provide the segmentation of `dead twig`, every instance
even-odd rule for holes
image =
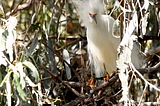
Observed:
[[[81,101],[87,98],[91,98],[93,95],[94,94],[98,93],[98,91],[105,89],[110,86],[118,79],[118,75],[116,75],[112,77],[108,80],[110,81],[105,82],[101,85],[95,88],[88,94],[83,95],[80,97],[68,103],[67,103],[64,105],[62,106],[70,106],[79,104]]]
[[[56,75],[41,65],[37,63],[38,66],[43,69],[52,76],[52,78],[56,79],[61,82],[61,83],[69,88],[69,90],[70,90],[76,95],[79,97],[81,97],[81,94],[76,90],[69,85],[65,82],[63,81]]]
[[[16,14],[18,11],[22,10],[27,9],[31,6],[32,0],[27,0],[26,2],[22,4],[20,3],[15,9],[10,12],[11,13],[6,16],[8,16]]]
[[[151,73],[153,73],[158,71],[159,68],[160,70],[160,62],[155,65],[155,66],[147,68],[141,69],[136,69],[142,74],[148,73],[146,74]]]

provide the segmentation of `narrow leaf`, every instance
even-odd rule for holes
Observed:
[[[26,76],[25,80],[26,80],[28,84],[32,87],[37,87],[37,85],[32,82],[29,77]]]
[[[63,51],[63,57],[66,62],[70,64],[70,57],[68,52],[65,48]],[[68,81],[71,77],[71,70],[69,66],[65,63],[63,64],[65,64],[65,68]]]
[[[4,78],[0,85],[1,88],[6,81],[7,81],[8,77],[10,77],[10,74],[13,72],[9,71],[11,72],[8,72],[6,76]]]
[[[38,71],[34,65],[30,62],[29,61],[26,61],[22,63],[29,68],[30,68],[33,73],[34,78],[35,76],[35,81],[38,82],[39,80],[39,75]]]
[[[8,106],[11,106],[11,90],[10,77],[8,77],[6,83],[7,96],[7,100]]]
[[[20,84],[19,78],[14,72],[14,75],[13,76],[16,87],[16,88],[18,92],[20,97],[25,101],[26,101],[26,96],[27,96],[25,92],[23,90]]]
[[[38,42],[38,38],[39,37],[35,36],[31,44],[29,49],[29,53],[32,54],[35,47],[37,46]]]
[[[17,62],[19,63],[16,63],[16,67],[20,74],[20,84],[22,85],[22,89],[25,87],[26,83],[25,84],[25,79],[24,79],[26,75],[25,74],[23,70],[23,66],[21,62]]]
[[[55,74],[57,75],[57,71],[55,61],[55,57],[53,51],[49,50],[51,49],[54,50],[53,45],[53,41],[52,43],[51,39],[48,39],[47,41],[47,45],[50,49],[47,48],[48,56],[48,58],[50,62],[51,71]]]

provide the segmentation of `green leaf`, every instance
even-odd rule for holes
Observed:
[[[20,84],[20,81],[18,76],[14,73],[14,75],[13,75],[16,87],[16,88],[18,92],[20,97],[25,101],[26,101],[26,96],[27,96],[25,92],[23,90]]]
[[[53,23],[52,28],[52,32],[55,33],[55,25]]]
[[[39,37],[35,36],[30,46],[29,50],[28,50],[30,54],[32,54],[34,50],[38,43],[38,38]]]
[[[16,65],[16,67],[20,74],[20,84],[22,85],[22,89],[26,86],[25,79],[26,74],[25,74],[23,70],[23,66],[21,62],[17,62]]]
[[[31,69],[32,72],[33,70],[33,76],[35,77],[35,81],[38,82],[39,80],[39,75],[38,71],[34,65],[30,62],[29,61],[25,61],[24,63],[23,61],[23,65],[24,65]]]
[[[7,74],[4,78],[0,85],[1,88],[3,85],[7,80],[10,76],[12,72],[11,70],[8,74],[7,72]]]

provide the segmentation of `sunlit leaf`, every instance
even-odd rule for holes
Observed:
[[[8,31],[13,31],[17,25],[17,18],[12,16],[10,16],[8,20],[6,22],[7,27]]]
[[[2,81],[2,74],[0,70],[0,85]]]
[[[34,65],[30,62],[29,61],[25,61],[24,63],[23,61],[23,65],[27,66],[29,69],[30,67],[30,69],[33,73],[34,78],[35,76],[35,81],[38,82],[39,80],[39,75],[38,71]]]
[[[4,22],[6,22],[7,29],[5,30],[9,33],[6,33],[6,38],[7,36],[6,42],[6,46],[7,52],[9,55],[10,61],[13,61],[13,44],[15,41],[17,36],[16,33],[15,28],[17,24],[17,20],[16,17],[14,17],[10,16],[8,20]]]
[[[65,48],[63,51],[63,57],[66,62],[70,64],[70,57],[68,52]],[[71,70],[69,66],[65,63],[63,64],[65,64],[65,68],[68,81],[71,77]]]
[[[29,77],[26,76],[25,81],[26,79],[26,81],[29,85],[29,86],[33,87],[37,87],[37,85],[32,82]]]
[[[11,71],[7,73],[0,85],[1,88],[3,85],[7,80],[10,76],[12,72],[13,71]]]
[[[10,77],[8,77],[6,81],[6,86],[7,96],[7,100],[8,106],[11,106],[11,83],[10,85],[11,81],[10,83]]]
[[[7,53],[9,54],[10,60],[11,61],[13,61],[13,43],[14,43],[16,38],[16,34],[15,30],[14,30],[10,32],[9,30],[6,41],[6,45]]]
[[[58,105],[61,101],[62,100],[57,97],[58,98],[54,99],[54,105]]]
[[[137,12],[134,12],[133,17],[129,24],[129,25],[126,30],[126,34],[129,36],[131,36],[131,35],[135,29],[138,31],[137,27],[138,29],[138,19]]]
[[[148,23],[147,21],[149,14],[148,12],[147,14],[145,14],[144,18],[143,16],[141,20],[142,24],[142,35],[145,35],[146,34],[146,30]]]
[[[23,70],[23,66],[21,62],[17,62],[19,63],[16,63],[16,67],[20,74],[20,83],[22,87],[22,89],[24,89],[26,85],[25,80],[26,79],[24,79],[26,75],[25,74]]]
[[[5,41],[6,39],[4,35],[3,37],[4,29],[0,29],[0,51],[4,51],[5,49]]]
[[[7,63],[4,57],[4,53],[0,51],[0,65],[3,64],[1,65],[7,66]]]
[[[14,81],[16,86],[16,88],[18,92],[20,97],[25,101],[26,100],[26,96],[27,96],[25,92],[23,90],[20,84],[20,82],[19,77],[15,74],[12,76],[14,77]]]
[[[141,7],[141,12],[143,8],[144,9],[147,11],[149,6],[149,0],[144,0],[144,4],[142,8]]]

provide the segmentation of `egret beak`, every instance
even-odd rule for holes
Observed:
[[[95,22],[97,25],[96,15],[98,14],[93,14],[89,13],[90,16]]]

